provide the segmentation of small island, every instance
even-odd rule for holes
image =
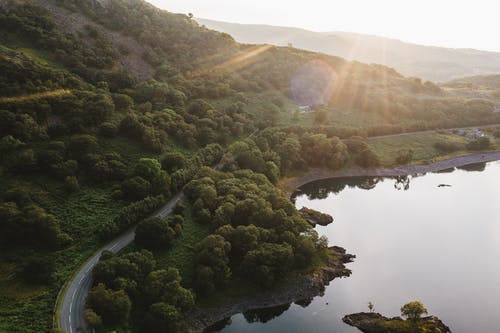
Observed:
[[[325,226],[333,222],[333,218],[332,216],[306,207],[302,207],[299,211],[300,215],[313,227],[317,225]]]
[[[450,328],[443,323],[439,318],[432,316],[422,317],[423,314],[427,314],[427,310],[421,302],[417,301],[406,303],[401,309],[402,316],[407,318],[406,320],[400,317],[388,318],[378,313],[373,313],[373,304],[369,303],[370,312],[364,312],[352,314],[344,316],[342,320],[348,325],[356,327],[364,333],[383,333],[387,332],[396,333],[414,333],[418,332],[439,333],[451,333]]]

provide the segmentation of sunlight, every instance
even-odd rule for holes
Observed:
[[[13,103],[24,102],[32,100],[47,98],[52,98],[64,96],[72,94],[72,91],[67,89],[59,89],[51,91],[36,93],[29,94],[7,97],[0,97],[0,103]]]
[[[274,46],[267,44],[262,45],[258,45],[252,46],[249,50],[242,53],[239,53],[233,57],[219,64],[212,65],[203,67],[197,71],[196,71],[189,76],[191,78],[204,75],[211,72],[222,71],[236,71],[241,68],[250,64],[256,62],[256,57],[261,54],[272,48]],[[216,55],[202,61],[206,63],[213,59]]]

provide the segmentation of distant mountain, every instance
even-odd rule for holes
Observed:
[[[500,89],[500,75],[482,75],[480,76],[475,76],[467,77],[456,79],[446,83],[447,86],[458,88],[481,88],[492,89],[497,90],[495,89]]]
[[[414,44],[408,43],[393,39],[375,36],[345,32],[315,32],[297,28],[272,26],[229,23],[197,18],[196,20],[208,28],[228,33],[234,37],[238,42],[255,44],[256,43],[267,43],[281,46],[290,44],[297,48],[334,55],[361,62],[382,64],[394,68],[403,75],[419,77],[428,80],[441,82],[467,76],[491,74],[500,73],[500,53],[475,50],[471,49],[455,49]]]

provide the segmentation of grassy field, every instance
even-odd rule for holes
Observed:
[[[396,165],[396,159],[400,151],[411,149],[413,152],[413,158],[411,163],[418,163],[422,164],[430,163],[437,159],[473,153],[465,148],[470,139],[456,134],[435,132],[436,133],[430,133],[409,135],[372,140],[369,143],[370,147],[376,152],[380,159],[382,166],[390,167]],[[438,142],[446,142],[456,144],[460,149],[454,152],[447,153],[437,150],[434,145]],[[500,150],[500,140],[492,138],[490,150]]]
[[[439,156],[448,155],[436,149],[433,145],[437,142],[449,142],[454,143],[462,148],[456,153],[463,152],[466,150],[465,146],[469,140],[461,136],[452,134],[428,133],[424,134],[419,134],[379,139],[370,141],[369,144],[373,151],[378,155],[383,166],[392,166],[396,164],[396,159],[400,151],[411,149],[413,152],[413,158],[412,162],[416,162],[425,163]]]

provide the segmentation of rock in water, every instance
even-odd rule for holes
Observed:
[[[325,226],[333,222],[333,217],[330,215],[305,207],[304,207],[299,210],[299,212],[301,215],[310,225],[314,227],[318,224],[322,226]]]
[[[389,318],[385,317],[378,313],[357,313],[344,316],[342,320],[348,325],[356,327],[364,333],[386,333],[384,332],[401,333],[426,332],[433,333],[451,333],[450,328],[443,323],[439,318],[432,316],[422,318],[415,321],[409,320],[404,320],[400,317]]]

